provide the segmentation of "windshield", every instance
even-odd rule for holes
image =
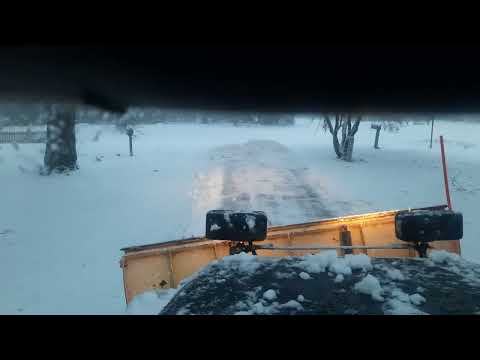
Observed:
[[[123,255],[122,248],[205,236],[206,212],[216,209],[266,212],[269,227],[298,224],[359,214],[447,205],[440,141],[443,136],[452,210],[463,212],[462,258],[480,263],[479,231],[475,206],[480,201],[480,119],[479,115],[346,114],[249,113],[188,111],[157,108],[130,108],[123,116],[92,108],[54,105],[5,103],[0,108],[0,243],[0,281],[2,285],[0,314],[122,314],[127,312],[122,274],[119,262]],[[168,301],[160,297],[149,312],[157,314]]]

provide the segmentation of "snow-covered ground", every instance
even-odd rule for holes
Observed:
[[[331,137],[305,117],[294,127],[235,127],[231,125],[158,124],[139,127],[134,142],[135,157],[128,157],[128,138],[109,125],[77,125],[77,146],[80,170],[70,175],[39,176],[37,171],[43,160],[44,144],[0,145],[0,281],[2,288],[0,299],[0,314],[113,314],[125,312],[121,271],[118,263],[121,247],[176,239],[204,233],[204,217],[207,210],[218,208],[265,210],[272,224],[286,224],[345,214],[443,204],[445,199],[438,141],[429,149],[430,126],[426,124],[403,126],[398,133],[381,132],[379,150],[373,149],[374,132],[368,122],[362,123],[355,140],[354,162],[348,163],[335,159]],[[477,218],[475,206],[480,198],[480,123],[436,121],[434,136],[445,135],[453,206],[464,214],[464,237],[461,254],[466,258],[480,263],[480,229],[474,225]]]

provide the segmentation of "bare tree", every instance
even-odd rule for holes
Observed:
[[[78,168],[77,163],[76,141],[75,134],[75,111],[73,107],[67,106],[52,106],[49,112],[49,118],[47,124],[47,140],[44,160],[45,170],[49,174],[54,170],[61,172],[67,170],[74,170]]]
[[[336,154],[339,159],[347,160],[347,155],[348,139],[353,139],[358,130],[361,120],[361,116],[357,116],[354,121],[352,115],[346,114],[336,114],[335,116],[334,125],[332,122],[330,116],[324,116],[324,129],[327,130],[328,129],[333,138],[333,144],[334,150]],[[339,140],[338,135],[341,129],[341,140]]]

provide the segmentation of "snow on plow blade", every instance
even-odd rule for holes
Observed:
[[[270,227],[267,232],[267,238],[261,242],[264,249],[257,249],[258,256],[300,256],[321,251],[314,247],[339,247],[344,245],[353,246],[352,250],[338,249],[339,256],[349,252],[355,254],[363,253],[373,257],[417,257],[416,251],[410,247],[401,248],[405,244],[395,236],[395,215],[408,210],[392,210],[309,222],[305,223]],[[137,295],[150,290],[174,288],[183,280],[213,261],[230,255],[232,242],[227,240],[209,240],[204,237],[194,238],[133,247],[123,248],[124,254],[120,262],[123,272],[124,290],[127,304]],[[434,241],[430,243],[431,248],[437,250],[446,250],[460,255],[460,240],[449,240],[447,241]],[[432,207],[412,210],[445,210],[446,205]],[[269,250],[268,246],[273,246],[281,250],[273,251]]]

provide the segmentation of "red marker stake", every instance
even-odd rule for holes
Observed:
[[[443,136],[440,136],[441,153],[442,159],[443,171],[444,177],[445,189],[447,200],[448,207],[451,211],[452,210],[452,206],[451,201],[449,189],[448,178],[446,162],[444,146]]]

